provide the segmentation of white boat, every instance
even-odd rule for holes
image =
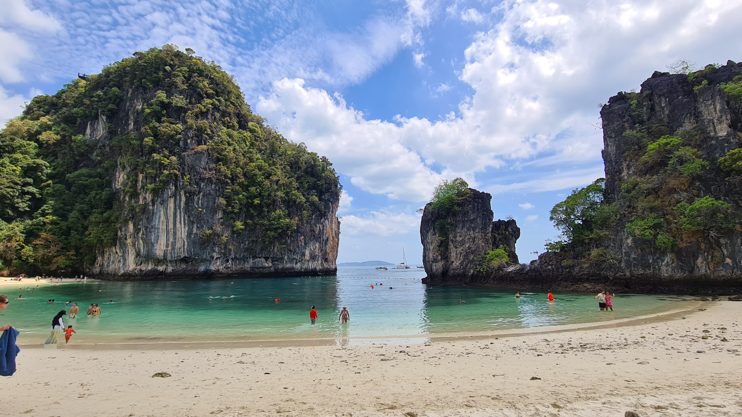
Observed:
[[[394,269],[410,269],[411,267],[407,264],[404,249],[403,250],[403,261],[395,266]]]

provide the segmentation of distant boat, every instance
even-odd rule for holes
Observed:
[[[375,268],[377,270],[388,270],[388,268],[384,266],[380,266]]]
[[[423,266],[418,265],[417,267],[418,269],[422,269],[425,267]]]
[[[403,261],[395,266],[394,269],[410,269],[410,266],[407,264],[404,249],[403,250]]]

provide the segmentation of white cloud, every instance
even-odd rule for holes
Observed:
[[[524,210],[530,210],[534,208],[535,207],[532,203],[528,202],[526,202],[518,204],[519,207]]]
[[[471,87],[473,94],[462,101],[457,112],[435,121],[421,117],[398,117],[392,122],[365,119],[364,115],[320,89],[306,87],[302,80],[285,80],[274,85],[275,92],[259,101],[258,110],[292,139],[304,141],[314,150],[329,155],[341,172],[348,174],[354,184],[369,192],[410,200],[424,200],[438,179],[460,176],[470,179],[509,166],[516,169],[533,168],[529,180],[485,185],[493,192],[530,192],[551,191],[584,185],[603,175],[600,156],[602,145],[597,105],[618,91],[634,89],[656,69],[660,69],[682,57],[698,62],[719,62],[742,55],[742,44],[726,41],[735,38],[742,15],[742,2],[698,2],[687,0],[672,2],[599,2],[587,7],[580,3],[536,0],[506,3],[492,12],[503,16],[495,26],[478,34],[464,53],[465,63],[459,79]]]
[[[540,217],[537,215],[529,215],[527,216],[526,217],[526,222],[531,223],[535,222]]]
[[[463,11],[462,11],[460,16],[463,21],[478,24],[484,22],[484,17],[477,10],[472,8],[469,8]]]
[[[25,103],[31,100],[30,99],[20,94],[13,95],[9,95],[7,91],[0,84],[0,127],[4,126],[6,122],[22,113]]]
[[[447,92],[451,90],[451,86],[445,83],[441,83],[436,87],[435,91],[440,94],[443,93]]]
[[[338,213],[341,214],[348,211],[351,207],[353,199],[353,197],[348,194],[345,190],[342,190],[341,193],[340,197]]]
[[[344,234],[355,236],[365,236],[369,235],[384,236],[391,236],[404,235],[415,231],[419,227],[420,215],[401,212],[375,211],[366,216],[347,215],[342,217],[341,222],[341,235]]]
[[[0,27],[10,27],[17,26],[31,31],[45,33],[54,33],[62,29],[61,24],[54,18],[46,14],[39,10],[32,9],[25,0],[3,0],[3,11],[0,15]]]
[[[33,48],[29,42],[30,39],[34,39],[38,34],[46,35],[55,33],[61,30],[61,25],[56,19],[38,10],[33,9],[23,0],[7,0],[2,3],[3,10],[0,14],[0,58],[0,82],[7,83],[17,83],[25,80],[22,65],[34,57]],[[5,118],[9,118],[6,114]]]
[[[21,82],[24,78],[20,66],[22,62],[26,61],[32,57],[31,48],[27,43],[16,34],[0,30],[0,54],[3,58],[0,61],[0,82],[9,83]]]
[[[395,124],[378,120],[366,120],[360,112],[347,106],[340,96],[331,97],[326,91],[306,87],[304,81],[284,79],[275,83],[273,92],[270,96],[261,98],[257,105],[257,111],[265,117],[282,133],[293,140],[305,142],[310,149],[328,157],[340,172],[350,177],[353,185],[369,192],[386,195],[391,198],[412,201],[423,201],[429,199],[433,189],[442,178],[426,166],[418,154],[403,145],[400,135],[401,129]]]
[[[425,65],[424,64],[425,53],[421,52],[414,52],[412,56],[413,56],[413,60],[414,64],[417,68],[421,68]]]
[[[596,166],[591,168],[570,170],[563,172],[551,172],[545,173],[537,178],[525,181],[490,184],[482,186],[484,190],[493,194],[505,194],[515,192],[542,192],[555,191],[574,188],[584,186],[591,183],[596,179],[604,176],[603,166]]]

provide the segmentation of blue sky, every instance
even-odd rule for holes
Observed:
[[[742,59],[738,25],[742,18],[742,1],[539,1],[247,1],[201,0],[174,2],[159,0],[60,0],[54,1],[4,0],[0,24],[0,124],[21,113],[23,104],[36,94],[52,94],[80,72],[91,73],[138,50],[170,43],[194,49],[199,56],[215,61],[236,78],[252,108],[288,138],[332,159],[342,181],[340,262],[379,259],[399,261],[404,247],[409,263],[420,263],[419,212],[440,180],[461,176],[476,188],[493,194],[492,206],[497,218],[515,217],[522,230],[516,249],[522,261],[533,259],[546,240],[559,237],[547,218],[550,208],[572,190],[603,176],[599,106],[618,91],[634,91],[655,70],[663,70],[683,59],[696,66]]]

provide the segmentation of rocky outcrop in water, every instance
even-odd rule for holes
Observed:
[[[428,283],[468,283],[480,281],[488,272],[486,257],[491,250],[502,249],[506,254],[508,264],[517,263],[518,259],[515,250],[515,243],[521,232],[514,219],[493,221],[493,212],[490,206],[491,195],[469,188],[463,197],[452,207],[444,209],[436,209],[433,203],[427,204],[424,209],[421,224],[421,239],[423,246],[423,261]]]

